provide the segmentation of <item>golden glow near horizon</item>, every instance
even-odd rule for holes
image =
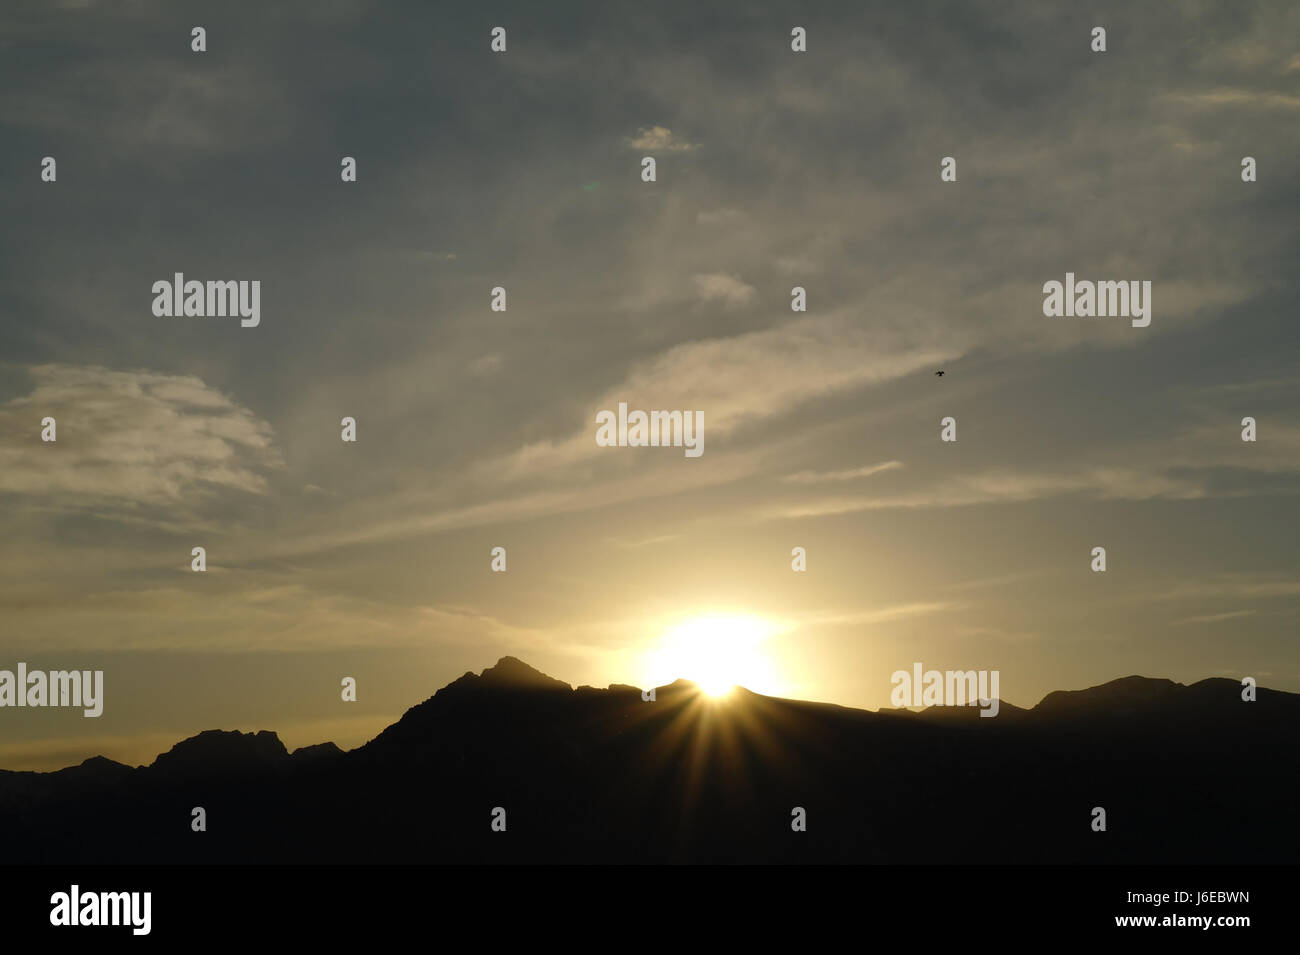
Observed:
[[[661,686],[682,677],[695,683],[710,697],[726,696],[737,684],[762,694],[779,694],[782,686],[765,643],[781,629],[777,624],[759,617],[748,615],[715,614],[693,617],[670,628],[646,654],[643,669],[647,676],[643,686]]]

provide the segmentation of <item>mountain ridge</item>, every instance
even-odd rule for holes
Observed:
[[[545,673],[509,654],[477,674],[470,671],[440,688],[370,740],[351,750],[343,750],[330,740],[302,746],[290,753],[273,730],[246,731],[209,729],[178,741],[165,753],[159,754],[149,766],[131,767],[100,755],[90,756],[80,764],[36,773],[42,775],[80,770],[101,771],[108,765],[127,769],[190,766],[196,759],[213,758],[226,762],[244,753],[265,765],[293,757],[313,759],[363,750],[413,713],[447,691],[486,690],[532,690],[640,694],[642,689],[628,684],[610,684],[605,689],[587,686],[575,687]],[[1182,690],[1215,689],[1240,691],[1241,684],[1229,678],[1209,677],[1190,684],[1135,674],[1076,690],[1050,690],[1034,707],[1019,707],[1000,697],[998,717],[979,718],[979,705],[880,708],[876,710],[805,700],[771,697],[789,703],[834,707],[857,713],[888,716],[909,715],[925,719],[961,721],[973,717],[988,725],[1022,719],[1032,715],[1072,713],[1116,711],[1123,716],[1137,706],[1166,705]],[[698,685],[684,677],[654,689],[657,694],[696,690]],[[1300,707],[1300,694],[1258,687],[1257,695],[1292,697]],[[736,691],[762,696],[738,685]],[[19,772],[0,768],[0,773]]]
[[[499,664],[450,682],[363,745],[345,752],[329,742],[288,751],[274,732],[206,731],[176,744],[148,766],[132,768],[97,757],[52,773],[0,772],[0,818],[8,861],[51,863],[565,863],[692,862],[1209,863],[1293,862],[1300,826],[1289,800],[1300,785],[1300,695],[1261,689],[1255,703],[1242,702],[1239,684],[1220,677],[1186,685],[1137,676],[1048,697],[1027,711],[1003,702],[998,718],[983,718],[978,706],[876,712],[737,691],[725,699],[709,699],[687,680],[657,687],[653,702],[633,686],[571,687],[516,660]],[[1091,829],[1091,809],[1105,807],[1111,827],[1102,834]],[[809,826],[796,834],[789,823],[793,809],[806,809]],[[195,807],[205,809],[206,832],[189,828]],[[510,817],[505,833],[489,824],[498,808]]]

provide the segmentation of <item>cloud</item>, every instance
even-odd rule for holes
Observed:
[[[1198,623],[1214,623],[1254,615],[1255,610],[1243,610],[1221,613],[1188,617],[1174,622],[1175,626]]]
[[[1197,416],[1194,424],[1159,441],[1076,448],[1053,469],[1000,466],[951,475],[924,485],[871,495],[831,495],[765,504],[754,513],[761,519],[813,518],[875,510],[940,508],[1036,501],[1060,496],[1105,501],[1188,501],[1204,499],[1296,494],[1300,477],[1300,428],[1280,420],[1268,419],[1268,442],[1244,443],[1239,438],[1239,417],[1221,407],[1223,394],[1255,394],[1255,385],[1236,385],[1175,392],[1184,412]],[[892,462],[867,468],[824,472],[801,472],[783,477],[783,483],[802,484],[830,483],[887,470]],[[1263,390],[1288,388],[1291,379],[1278,379],[1258,385]]]
[[[97,590],[92,587],[36,598],[28,591],[0,595],[0,640],[54,652],[82,648],[98,633],[115,632],[114,650],[186,649],[259,651],[273,645],[277,651],[364,647],[420,647],[435,638],[442,647],[474,648],[496,643],[522,648],[544,644],[543,630],[514,625],[488,613],[455,604],[400,604],[354,595],[327,574],[303,575],[271,569],[221,566],[226,552],[210,553],[207,575],[192,574],[182,553],[173,564],[171,582],[131,589]],[[202,587],[192,583],[202,576]]]
[[[698,297],[705,302],[721,302],[725,308],[734,308],[750,304],[758,298],[757,290],[734,275],[718,274],[700,274],[693,277]]]
[[[775,327],[731,336],[677,345],[634,366],[622,380],[594,401],[580,431],[564,440],[532,442],[501,459],[483,463],[477,469],[483,478],[538,480],[559,475],[598,456],[611,457],[594,442],[595,412],[627,401],[630,408],[702,410],[705,438],[713,442],[743,426],[754,427],[782,418],[804,404],[824,397],[901,377],[954,356],[953,345],[935,341],[926,322],[883,322],[864,328],[848,312],[820,316],[805,316]]]
[[[1171,99],[1197,106],[1220,106],[1291,110],[1300,109],[1300,97],[1275,91],[1227,88],[1184,94],[1170,94]]]
[[[666,534],[664,535],[657,535],[653,537],[640,540],[624,540],[616,538],[610,539],[616,546],[627,549],[634,549],[679,539],[681,534]]]
[[[866,610],[818,614],[811,614],[798,618],[798,623],[802,625],[823,625],[842,626],[869,625],[889,622],[945,612],[962,608],[961,604],[946,602],[916,602]]]
[[[1002,469],[948,479],[928,488],[896,494],[871,497],[830,497],[764,506],[755,513],[759,519],[790,519],[823,517],[869,510],[955,507],[996,503],[1023,502],[1058,496],[1083,495],[1106,500],[1186,500],[1209,496],[1203,485],[1192,477],[1178,478],[1131,469],[1094,469],[1072,474],[1009,471]]]
[[[580,512],[629,501],[645,502],[655,497],[735,482],[756,471],[755,453],[735,454],[711,462],[709,469],[676,468],[650,465],[646,459],[624,454],[617,457],[629,474],[595,485],[565,479],[567,467],[588,451],[585,440],[576,439],[563,446],[536,446],[533,451],[540,465],[531,468],[518,454],[509,459],[488,462],[459,476],[457,484],[447,489],[450,495],[433,496],[424,488],[373,503],[373,509],[327,530],[318,529],[320,521],[296,534],[285,532],[270,540],[240,550],[250,560],[260,556],[284,557],[478,526],[507,524],[541,517]],[[485,484],[499,485],[503,477],[557,485],[554,490],[514,493],[492,485],[487,491],[495,496],[482,497]],[[457,504],[475,493],[481,496],[471,504]],[[510,471],[511,463],[520,461],[517,471]],[[592,443],[595,452],[607,451]]]
[[[1287,599],[1300,596],[1300,580],[1284,578],[1268,580],[1266,573],[1250,576],[1239,574],[1220,574],[1213,576],[1205,577],[1158,592],[1145,594],[1132,599],[1138,601],[1194,600],[1209,598],[1248,599]]]
[[[704,409],[711,437],[746,422],[778,417],[817,397],[898,378],[952,355],[951,348],[929,340],[924,326],[894,327],[885,322],[863,325],[849,312],[800,318],[775,327],[729,337],[678,345],[632,371],[621,385],[607,393],[607,398],[624,395],[655,407],[682,407]]]
[[[698,148],[698,144],[691,144],[680,139],[670,129],[660,126],[655,126],[647,128],[640,128],[636,136],[627,138],[624,142],[628,148],[655,151],[664,151],[675,152],[690,151]]]
[[[797,483],[801,484],[844,481],[871,476],[878,473],[904,467],[901,461],[892,460],[877,464],[851,469],[824,472],[804,471],[798,472],[784,476],[781,480],[787,483]]]
[[[265,473],[282,466],[269,424],[198,378],[137,371],[114,371],[103,367],[44,364],[27,369],[35,385],[30,393],[0,405],[0,432],[16,437],[0,447],[0,493],[20,494],[69,508],[90,508],[114,503],[135,506],[180,504],[221,489],[259,495],[269,491]],[[56,418],[57,442],[41,441],[41,420],[47,416]]]

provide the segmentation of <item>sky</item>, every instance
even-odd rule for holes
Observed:
[[[103,669],[105,712],[0,708],[0,768],[51,770],[99,753],[137,765],[201,729],[276,730],[287,745],[358,745],[450,680],[511,654],[572,685],[668,682],[710,620],[741,636],[737,671],[760,691],[874,709],[888,704],[896,669],[998,669],[1002,698],[1017,705],[1135,673],[1187,682],[1222,675],[1299,693],[1300,338],[1295,331],[1300,90],[1300,7],[1274,3],[1044,5],[1040,3],[443,4],[324,1],[256,4],[16,0],[0,19],[0,669]],[[261,322],[154,316],[152,285],[173,276],[261,281]],[[1043,315],[1043,283],[1077,278],[1152,282],[1152,323]],[[598,447],[595,415],[624,401],[632,408],[699,410],[706,449]],[[792,27],[807,29],[807,53],[791,52]],[[791,312],[792,287],[807,289],[807,312]],[[356,157],[357,181],[341,181],[341,157]],[[42,417],[57,419],[57,442],[40,440]],[[1257,419],[1258,441],[1241,441],[1242,417]],[[192,27],[207,29],[207,52],[191,51]],[[357,442],[340,440],[342,417],[356,418]],[[507,51],[491,52],[492,27],[507,29]],[[207,572],[191,571],[192,547],[206,548]],[[1257,182],[1241,181],[1243,156],[1256,158]],[[57,181],[40,180],[44,156],[57,159]],[[506,548],[507,571],[491,571],[492,548]],[[656,182],[642,182],[642,157],[656,158]],[[1106,27],[1107,51],[1091,50],[1093,27]],[[940,181],[940,160],[951,156],[958,180]],[[792,548],[806,548],[807,571],[792,571]],[[1095,546],[1106,547],[1107,571],[1090,569]],[[507,310],[490,308],[493,287],[507,289]],[[340,699],[345,676],[357,680],[356,702]]]

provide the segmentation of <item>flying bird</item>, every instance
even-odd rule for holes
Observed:
[[[942,376],[946,373],[942,370],[940,370],[933,373],[937,376]]]

